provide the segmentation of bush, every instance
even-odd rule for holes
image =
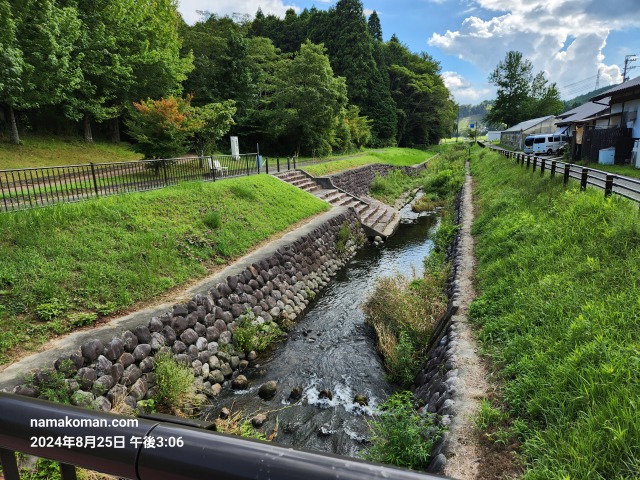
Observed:
[[[351,231],[347,221],[345,221],[338,232],[336,245],[336,249],[339,255],[343,255],[346,251],[346,245],[351,236]]]
[[[240,349],[246,352],[252,351],[262,351],[266,349],[277,341],[283,336],[283,332],[275,322],[257,323],[254,312],[247,312],[246,314],[239,317],[236,326],[233,330],[233,343]]]
[[[155,362],[156,388],[157,392],[154,400],[159,410],[174,411],[179,411],[188,405],[192,400],[196,392],[194,385],[195,378],[192,369],[188,366],[179,364],[171,354],[165,353],[160,353],[155,358]]]
[[[381,405],[379,414],[370,424],[372,435],[371,439],[372,445],[366,453],[365,458],[371,461],[384,463],[406,468],[417,469],[426,469],[430,462],[431,453],[434,444],[442,435],[443,429],[436,426],[433,415],[425,413],[421,415],[414,408],[415,398],[411,392],[405,391],[395,393]]]

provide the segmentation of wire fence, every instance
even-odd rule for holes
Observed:
[[[546,173],[552,176],[562,175],[565,186],[571,180],[579,181],[582,191],[591,186],[603,190],[606,197],[615,194],[640,204],[640,180],[635,178],[613,174],[608,172],[561,161],[553,158],[545,158],[517,152],[509,151],[496,146],[489,145],[489,148],[508,158],[515,159],[516,163],[542,175]],[[484,149],[485,144],[478,142]]]
[[[227,155],[150,160],[143,160],[131,162],[97,163],[76,165],[0,170],[0,212],[8,212],[46,206],[66,202],[74,202],[98,197],[130,192],[138,192],[162,188],[186,181],[210,181],[269,172],[269,159],[253,153],[233,156]],[[272,173],[297,167],[296,158],[289,158],[282,161],[278,158],[273,160]]]

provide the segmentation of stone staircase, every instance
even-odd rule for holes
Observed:
[[[337,206],[352,207],[358,214],[367,234],[371,237],[379,236],[384,239],[393,234],[399,223],[399,212],[389,206],[370,197],[359,198],[336,188],[322,188],[314,179],[299,171],[290,171],[274,175],[278,178],[306,191],[331,204]]]

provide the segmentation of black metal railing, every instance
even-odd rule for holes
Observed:
[[[5,212],[45,206],[65,202],[73,202],[97,197],[129,192],[143,191],[161,188],[182,182],[198,180],[209,181],[264,172],[268,173],[268,160],[255,154],[244,154],[236,156],[225,156],[187,157],[171,159],[145,160],[130,162],[103,163],[4,170],[0,170],[0,210]]]
[[[633,201],[640,203],[640,179],[615,174],[550,158],[545,158],[507,150],[494,146],[488,146],[493,150],[508,158],[515,159],[516,163],[528,169],[531,168],[532,172],[539,170],[542,176],[548,170],[551,177],[561,173],[565,185],[571,180],[579,181],[582,191],[589,186],[601,189],[607,197],[615,194]],[[483,148],[485,145],[480,144]]]
[[[76,479],[76,466],[124,478],[162,480],[196,480],[212,478],[219,480],[266,479],[291,480],[358,479],[430,480],[442,477],[371,463],[340,456],[299,450],[266,442],[231,436],[174,423],[149,419],[128,417],[4,393],[0,393],[0,455],[5,480],[19,480],[20,476],[15,451],[60,462],[62,480]]]

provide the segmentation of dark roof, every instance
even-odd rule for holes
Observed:
[[[601,103],[588,102],[559,115],[557,125],[562,125],[570,123],[582,121],[588,118],[593,117],[609,109],[609,98],[605,98]]]
[[[612,96],[612,94],[627,91],[625,90],[630,90],[636,87],[640,87],[640,76],[623,83],[616,86],[606,91],[591,98],[591,101],[598,100],[603,98]]]

